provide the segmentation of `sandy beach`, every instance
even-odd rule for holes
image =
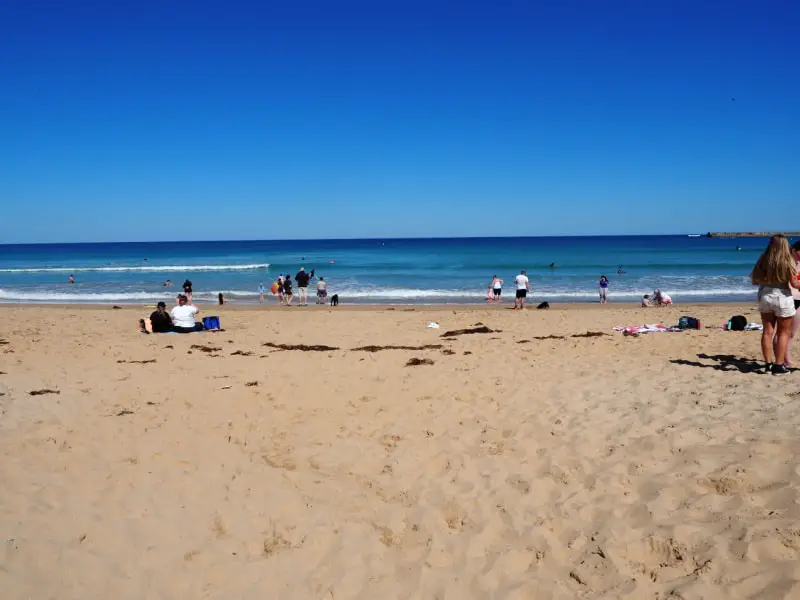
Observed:
[[[135,321],[151,311],[139,308],[2,306],[0,358],[0,477],[0,587],[3,599],[375,599],[562,599],[585,598],[800,599],[800,375],[760,375],[759,333],[714,329],[624,337],[611,327],[658,322],[673,324],[684,314],[716,327],[735,313],[759,321],[754,305],[709,304],[647,309],[612,304],[523,311],[461,307],[372,309],[200,307],[221,317],[225,332],[184,335],[141,335]],[[442,337],[447,331],[487,326],[492,332]],[[330,347],[284,349],[280,344]]]

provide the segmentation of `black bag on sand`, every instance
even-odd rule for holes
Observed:
[[[731,317],[728,323],[728,330],[735,331],[743,331],[748,323],[747,318],[741,315],[738,315]]]
[[[696,318],[683,316],[679,319],[678,326],[681,330],[690,329],[700,329],[701,325],[700,321]]]

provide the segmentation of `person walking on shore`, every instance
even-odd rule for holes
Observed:
[[[771,239],[767,248],[757,262],[750,276],[753,285],[758,285],[758,299],[763,327],[761,342],[762,353],[766,364],[765,372],[775,375],[789,373],[785,363],[790,334],[792,319],[796,313],[791,288],[800,288],[800,282],[797,278],[797,263],[790,249],[788,241],[784,235],[775,235]]]
[[[264,303],[264,298],[265,288],[263,282],[260,282],[258,289],[259,299],[259,303],[263,305]]]
[[[524,269],[520,274],[515,277],[516,294],[514,310],[520,310],[524,308],[524,305],[527,294],[530,290],[529,280]]]
[[[601,275],[601,277],[598,286],[599,284],[600,304],[607,304],[607,299],[609,283],[608,279],[605,275]]]

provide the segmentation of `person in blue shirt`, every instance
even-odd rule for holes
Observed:
[[[607,298],[609,283],[608,278],[604,275],[602,275],[599,282],[599,288],[600,300],[601,304],[607,303]]]

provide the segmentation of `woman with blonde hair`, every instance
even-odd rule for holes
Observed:
[[[781,234],[772,237],[766,249],[757,262],[750,276],[753,285],[759,285],[758,298],[763,327],[761,342],[762,353],[767,364],[766,371],[775,375],[788,373],[785,363],[792,319],[796,313],[791,289],[800,287],[797,277],[797,265],[786,237]],[[773,337],[776,338],[773,357]]]

